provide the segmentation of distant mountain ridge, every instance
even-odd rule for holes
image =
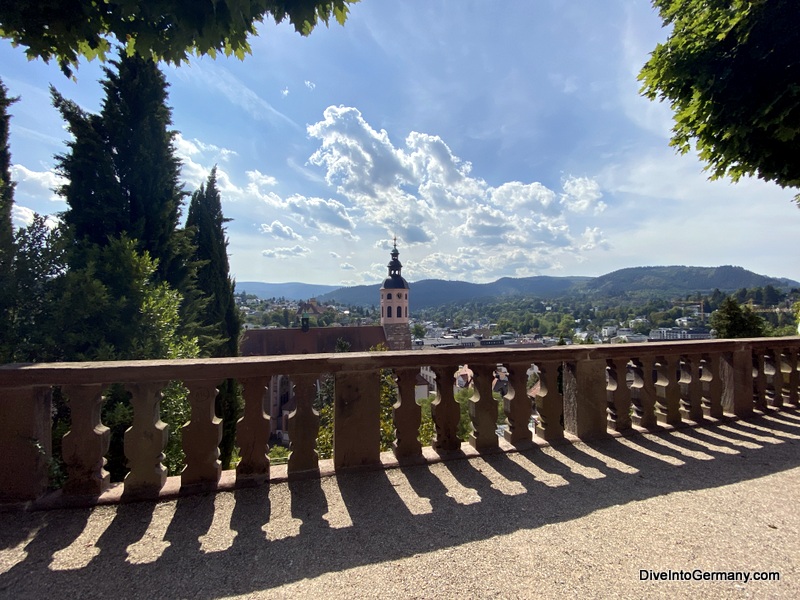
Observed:
[[[726,266],[715,267],[667,266],[625,268],[597,277],[569,276],[564,277],[538,276],[523,278],[504,277],[490,283],[479,284],[466,282],[429,279],[411,283],[411,303],[416,308],[428,308],[459,301],[490,300],[495,297],[522,296],[535,296],[544,299],[575,295],[591,297],[602,297],[650,293],[660,295],[683,295],[697,292],[706,293],[718,288],[724,292],[732,292],[742,288],[763,287],[769,285],[781,289],[800,287],[800,283],[791,279],[762,276],[738,266]],[[263,298],[280,297],[293,300],[306,300],[314,296],[321,302],[333,302],[350,305],[373,306],[378,304],[377,290],[380,284],[343,287],[297,283],[236,282],[236,293],[245,291]]]
[[[237,282],[235,286],[235,294],[241,294],[242,292],[255,295],[262,299],[275,298],[285,298],[289,300],[307,300],[310,298],[329,293],[341,288],[341,286],[308,284],[296,282],[282,283],[250,282]]]

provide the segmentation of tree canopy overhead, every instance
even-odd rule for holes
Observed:
[[[657,46],[638,77],[643,82],[642,93],[649,98],[669,101],[675,113],[671,144],[684,154],[695,147],[713,179],[728,176],[735,181],[744,176],[752,175],[785,187],[800,187],[800,155],[797,151],[800,133],[800,30],[797,26],[800,8],[796,0],[652,0],[666,25],[673,28],[666,42]]]
[[[218,52],[243,58],[250,50],[248,37],[256,34],[256,24],[269,15],[278,23],[288,19],[297,32],[307,36],[320,21],[327,25],[332,17],[341,24],[345,22],[351,5],[359,0],[149,0],[145,2],[134,0],[5,0],[0,3],[0,35],[26,48],[26,54],[30,59],[56,60],[63,71],[69,75],[81,56],[103,60],[110,47],[109,36],[113,36],[124,45],[128,53],[173,63],[185,62],[190,54],[214,56]]]

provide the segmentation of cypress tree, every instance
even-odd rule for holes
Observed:
[[[156,261],[155,281],[167,283],[182,295],[180,334],[193,336],[198,334],[196,327],[200,307],[194,281],[196,266],[191,259],[193,250],[189,233],[178,227],[185,193],[179,181],[180,169],[173,142],[176,132],[171,129],[171,110],[167,104],[167,80],[154,61],[121,53],[118,59],[104,69],[106,78],[101,83],[105,92],[100,114],[89,114],[51,89],[53,100],[66,122],[74,140],[68,143],[69,152],[57,157],[57,170],[68,182],[59,190],[70,208],[61,215],[74,240],[69,265],[74,268],[83,268],[86,263],[85,253],[93,246],[102,247],[123,236],[134,241],[136,251]]]
[[[9,132],[10,116],[7,109],[18,99],[8,96],[7,88],[0,79],[0,337],[0,362],[9,362],[13,348],[9,335],[12,316],[12,307],[14,300],[12,272],[14,253],[12,214],[14,184],[11,179],[10,168]]]
[[[193,236],[195,252],[194,259],[198,265],[197,276],[197,287],[206,302],[201,312],[201,324],[211,335],[201,336],[201,346],[205,354],[217,357],[238,355],[239,334],[241,329],[241,317],[235,303],[234,282],[230,276],[224,225],[230,219],[225,219],[222,212],[221,199],[216,183],[216,167],[214,167],[205,185],[193,194],[190,202],[186,226]],[[241,399],[238,387],[234,380],[228,379],[220,385],[216,402],[218,415],[223,419],[223,434],[220,446],[220,457],[223,468],[229,469],[235,441],[235,428],[241,408]]]

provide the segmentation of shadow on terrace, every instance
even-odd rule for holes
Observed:
[[[464,553],[455,557],[450,550],[474,542],[488,542],[524,530],[540,540],[535,549],[543,555],[535,564],[544,565],[545,555],[571,547],[568,535],[555,548],[545,544],[545,527],[560,523],[573,530],[591,526],[582,522],[603,509],[625,510],[632,528],[647,527],[651,518],[664,525],[663,534],[648,541],[653,548],[670,544],[693,516],[669,511],[649,516],[635,504],[679,492],[697,492],[768,477],[800,466],[800,418],[796,411],[770,411],[751,420],[725,422],[703,429],[694,428],[526,450],[521,452],[291,482],[214,494],[189,496],[162,503],[144,502],[82,509],[6,514],[0,536],[0,592],[8,597],[41,598],[68,590],[71,597],[165,597],[215,598],[263,593],[293,583],[309,594],[309,578],[391,562],[395,577],[436,578],[429,563],[440,564],[439,577],[463,579],[473,570],[506,562],[502,547],[495,554]],[[729,508],[724,501],[713,506],[697,504],[692,513],[722,516]],[[595,546],[622,544],[630,533],[623,530],[607,538],[587,541]],[[771,498],[769,487],[760,487],[764,495],[753,499],[757,504],[788,503],[790,498]],[[483,591],[503,593],[502,581],[485,580]],[[731,524],[731,535],[742,536],[737,543],[748,544],[748,532]],[[428,556],[427,572],[416,572],[414,564]],[[762,526],[753,518],[746,529]],[[732,568],[731,559],[716,568]],[[525,577],[542,577],[533,570]],[[636,568],[651,564],[642,559]],[[380,576],[391,580],[388,570]]]

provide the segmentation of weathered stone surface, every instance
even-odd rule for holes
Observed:
[[[219,444],[222,438],[222,420],[215,415],[215,404],[218,391],[214,382],[190,382],[188,386],[191,411],[190,421],[183,426],[182,444],[187,463],[181,474],[181,483],[185,486],[197,485],[209,487],[214,487],[220,479],[221,471]]]
[[[335,373],[334,432],[334,467],[340,469],[380,463],[380,372],[355,372],[353,373]]]
[[[69,402],[71,418],[71,428],[62,440],[62,458],[65,464],[67,473],[67,481],[64,486],[64,492],[71,494],[86,494],[99,495],[110,486],[110,475],[104,468],[106,461],[105,456],[108,451],[110,442],[110,430],[101,423],[101,410],[104,399],[102,395],[102,386],[98,384],[85,386],[66,386],[63,391]]]

